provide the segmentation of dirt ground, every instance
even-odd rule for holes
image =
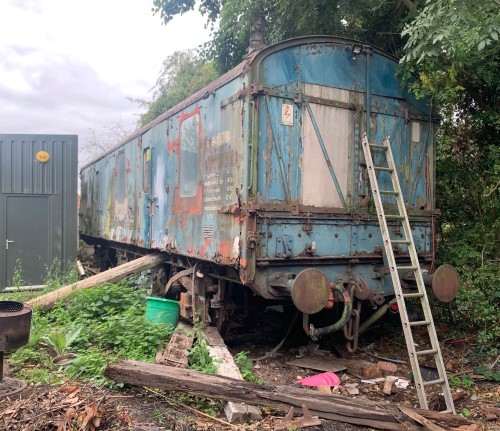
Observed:
[[[178,393],[163,393],[155,389],[127,387],[120,390],[112,390],[95,387],[91,384],[79,382],[67,382],[61,386],[27,387],[21,394],[0,400],[0,430],[24,431],[67,430],[124,430],[147,431],[164,430],[179,431],[202,430],[278,430],[285,412],[277,412],[262,405],[263,418],[261,422],[236,426],[227,425],[221,402]],[[451,389],[458,398],[455,404],[457,412],[480,424],[484,430],[500,431],[498,419],[491,418],[491,414],[498,411],[500,399],[500,385],[486,381],[482,376],[474,375],[473,369],[480,364],[474,351],[474,337],[459,339],[448,337],[446,332],[441,334],[443,355],[448,372],[458,377]],[[321,353],[343,357],[348,356],[343,343],[335,341],[315,346],[303,336],[300,328],[294,328],[283,345],[274,356],[255,362],[253,372],[264,384],[292,386],[297,379],[323,372],[287,365],[288,362],[315,349]],[[236,325],[226,337],[226,342],[233,354],[246,350],[250,358],[260,358],[275,347],[286,332],[286,327],[279,315],[250,328]],[[390,323],[374,329],[360,339],[360,351],[353,357],[376,363],[382,357],[403,361],[408,359],[401,330]],[[355,377],[344,372],[338,372],[344,387],[348,384],[357,388],[360,394],[351,395],[342,390],[341,395],[351,397],[354,404],[357,399],[368,399],[382,404],[388,402],[418,407],[416,393],[412,384],[405,389],[400,389],[389,396],[382,394],[382,384],[368,384]],[[322,425],[305,428],[311,431],[352,431],[370,429],[333,421],[322,420]],[[411,370],[409,365],[398,363],[394,375],[408,380]],[[429,395],[431,407],[443,402],[438,393]],[[482,358],[483,364],[490,365],[497,358]]]

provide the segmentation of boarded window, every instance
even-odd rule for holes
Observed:
[[[152,175],[151,168],[151,150],[150,148],[146,148],[143,152],[143,189],[144,193],[150,193],[151,191],[151,173]]]
[[[116,162],[117,174],[117,198],[118,202],[123,202],[125,197],[125,153],[123,149],[118,153]]]
[[[93,202],[97,203],[99,202],[100,188],[100,172],[96,170],[94,179],[93,190],[91,191],[92,199],[93,197]]]
[[[199,115],[193,115],[182,122],[180,136],[180,197],[191,197],[196,195],[198,183],[198,155],[200,143],[199,124]]]

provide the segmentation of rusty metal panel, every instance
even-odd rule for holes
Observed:
[[[77,161],[78,144],[76,135],[22,135],[0,134],[0,212],[2,220],[0,224],[0,273],[0,288],[11,284],[13,266],[18,259],[27,262],[19,264],[24,271],[23,280],[25,284],[42,284],[47,268],[56,263],[63,270],[68,270],[76,258],[77,246]],[[36,265],[32,265],[34,258],[28,256],[39,245]],[[5,245],[7,240],[15,241],[8,250]],[[18,239],[9,238],[14,234]]]

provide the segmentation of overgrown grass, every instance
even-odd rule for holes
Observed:
[[[172,326],[152,323],[145,319],[145,291],[141,289],[133,289],[126,280],[115,284],[105,284],[92,289],[75,291],[65,303],[59,303],[51,310],[45,313],[35,308],[33,315],[30,340],[28,345],[10,354],[8,358],[11,369],[30,382],[41,383],[53,383],[65,378],[93,381],[97,385],[117,385],[106,380],[101,374],[108,363],[121,359],[132,359],[146,361],[154,361],[158,345],[167,343],[172,332]],[[76,355],[76,359],[68,367],[60,367],[53,364],[52,357],[56,354],[46,341],[52,334],[65,334],[79,329],[78,335],[67,349]]]

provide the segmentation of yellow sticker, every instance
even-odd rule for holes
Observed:
[[[50,157],[48,153],[48,152],[42,150],[42,151],[37,152],[36,156],[36,160],[42,163],[44,163],[48,161]]]

